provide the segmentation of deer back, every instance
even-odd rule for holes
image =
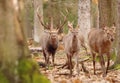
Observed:
[[[88,39],[90,48],[96,52],[102,51],[100,52],[105,53],[106,53],[110,50],[113,39],[113,35],[111,31],[110,33],[110,29],[108,28],[104,30],[105,29],[98,29],[94,28],[93,30],[92,28],[88,35]]]

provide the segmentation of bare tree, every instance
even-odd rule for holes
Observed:
[[[117,55],[115,63],[113,66],[116,67],[114,66],[120,64],[120,0],[117,0],[117,24],[116,22],[117,26],[117,38],[116,36],[117,40],[117,45],[116,43],[117,47]]]
[[[0,1],[0,17],[1,15],[0,22],[1,26],[0,27],[0,53],[1,51],[0,60],[0,64],[1,64],[0,66],[1,70],[9,81],[11,82],[9,83],[15,83],[19,80],[14,77],[18,77],[15,72],[12,72],[14,69],[17,70],[16,66],[18,65],[18,60],[27,55],[29,55],[27,49],[26,45],[25,44],[25,37],[23,33],[24,33],[23,30],[24,27],[23,23],[24,21],[22,15],[22,11],[23,11],[21,7],[23,7],[23,0],[14,0],[8,1],[6,0],[2,1],[4,0]],[[1,83],[3,83],[2,81]]]
[[[42,36],[40,36],[43,30],[43,26],[41,25],[37,16],[37,7],[39,6],[40,7],[39,11],[40,15],[43,15],[43,9],[42,4],[42,0],[34,0],[34,41],[39,42],[40,41],[40,37]]]
[[[1,15],[0,22],[0,54],[0,83],[36,83],[36,80],[37,80],[38,83],[47,83],[42,81],[44,80],[42,80],[38,69],[37,70],[37,65],[30,59],[29,54],[26,43],[25,39],[24,30],[25,26],[24,25],[25,21],[24,20],[24,15],[25,17],[23,10],[24,12],[24,0],[9,0],[11,1],[5,0],[0,0],[0,17]],[[36,76],[38,76],[37,79],[36,78]],[[29,64],[29,68],[28,66]],[[39,78],[41,79],[38,79]]]
[[[98,0],[91,0],[91,27],[95,28],[99,28],[99,17],[98,4]]]
[[[34,12],[33,0],[26,0],[24,1],[25,7],[25,22],[26,20],[25,26],[26,26],[25,30],[25,34],[27,38],[33,38],[33,29],[34,23],[33,25],[34,18],[34,14],[33,10]]]
[[[98,0],[99,12],[99,28],[103,27],[104,26],[110,26],[108,27],[112,26],[113,23],[116,23],[116,16],[115,11],[116,13],[115,6],[115,0]]]
[[[90,0],[79,0],[79,1],[78,5],[79,3],[78,8],[78,21],[80,32],[84,37],[85,39],[85,41],[87,41],[88,33],[90,30]]]

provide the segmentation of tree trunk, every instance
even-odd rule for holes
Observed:
[[[36,13],[38,6],[39,8],[39,13],[43,18],[43,13],[42,0],[34,0],[34,41],[39,42],[40,40],[41,33],[43,32],[43,27],[40,23]]]
[[[117,33],[117,55],[115,63],[115,65],[120,64],[120,0],[117,0],[117,31],[116,29]]]
[[[90,30],[90,0],[79,0],[79,1],[78,5],[79,3],[78,8],[78,22],[80,29],[80,33],[84,36],[86,43],[87,41],[88,33]]]
[[[25,23],[26,26],[25,31],[25,35],[27,39],[29,38],[33,38],[33,31],[34,23],[33,25],[34,21],[33,23],[34,18],[34,14],[33,10],[34,12],[33,0],[26,0],[24,1],[25,3],[25,17],[26,25]]]
[[[98,4],[98,0],[92,0],[91,3],[91,27],[94,28],[99,28],[99,17]]]
[[[99,12],[99,28],[103,27],[104,26],[108,26],[108,27],[112,26],[113,23],[116,23],[116,17],[115,10],[116,12],[115,7],[115,0],[98,0]]]
[[[23,22],[24,22],[23,19],[22,14],[23,14],[22,10],[23,4],[23,0],[19,0],[19,1],[16,0],[12,1],[14,0],[9,1],[5,0],[1,0],[3,1],[0,1],[0,18],[1,16],[0,21],[0,36],[1,34],[0,39],[0,66],[1,70],[0,71],[2,71],[4,73],[8,80],[10,80],[10,83],[15,83],[19,80],[15,79],[19,76],[15,76],[17,75],[17,72],[14,72],[18,69],[16,67],[18,64],[18,60],[27,55],[28,55],[27,46],[26,48],[25,41],[25,36],[22,34],[24,33],[23,30],[23,25],[24,27]],[[0,82],[0,83],[4,83],[2,82]]]
[[[48,83],[48,80],[47,80],[44,82],[43,79],[45,80],[44,77],[41,77],[37,66],[29,57],[31,57],[28,55],[30,55],[27,48],[25,39],[24,30],[25,27],[24,26],[25,21],[24,20],[25,15],[24,14],[24,6],[23,1],[25,0],[0,0],[0,83],[45,83],[47,82]]]

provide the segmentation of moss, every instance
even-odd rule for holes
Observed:
[[[115,49],[111,54],[111,58],[114,62],[115,61],[117,54],[116,56]]]
[[[116,64],[114,68],[115,69],[119,70],[120,68],[120,64]]]
[[[36,72],[35,74],[34,72],[33,81],[32,83],[49,83],[51,82],[47,79],[46,78],[45,76],[41,75],[40,75]]]
[[[111,65],[109,69],[113,69],[120,70],[120,64],[113,64],[112,67]]]
[[[40,73],[39,68],[39,66],[35,63],[37,62],[35,62],[31,59],[21,59],[23,60],[19,60],[19,63],[17,67],[17,73],[18,74],[14,75],[10,72],[12,71],[8,71],[6,70],[7,73],[3,73],[3,70],[0,70],[0,83],[14,83],[16,81],[15,76],[19,77],[18,78],[17,82],[18,80],[18,83],[50,83],[50,81],[44,76]],[[12,75],[11,79],[9,79],[10,77],[8,76],[11,76],[11,73]],[[10,74],[7,74],[8,73]]]
[[[0,83],[9,83],[9,82],[5,75],[0,71]]]
[[[31,59],[24,59],[20,61],[18,67],[18,74],[20,78],[21,81],[22,79],[21,83],[50,83],[48,79],[42,75],[40,73],[38,69],[38,65]]]

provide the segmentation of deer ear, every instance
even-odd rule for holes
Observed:
[[[116,33],[116,27],[114,23],[113,26],[111,28],[114,33]]]
[[[71,32],[73,28],[72,22],[71,24],[68,20],[68,27]]]
[[[109,27],[105,26],[101,29],[105,32],[107,32]]]

